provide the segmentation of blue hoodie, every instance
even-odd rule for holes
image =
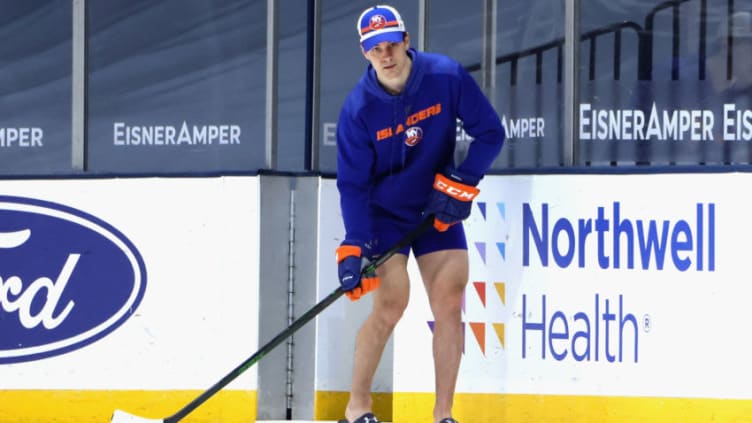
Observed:
[[[370,66],[346,99],[340,114],[337,126],[337,180],[347,241],[368,242],[375,239],[372,223],[374,218],[388,218],[410,225],[417,225],[420,221],[433,187],[434,176],[452,167],[476,182],[481,179],[501,150],[505,135],[500,119],[491,105],[474,80],[459,63],[443,55],[420,52],[410,49],[408,53],[413,61],[410,75],[405,88],[399,95],[391,95],[379,84],[374,68]],[[457,119],[462,120],[465,131],[474,138],[463,162],[456,167],[454,163]]]

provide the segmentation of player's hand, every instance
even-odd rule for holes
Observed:
[[[343,290],[351,301],[355,301],[361,298],[365,294],[378,288],[380,281],[374,270],[361,275],[362,270],[366,268],[370,263],[370,249],[365,244],[346,240],[336,249],[336,259],[338,266],[338,273],[339,281]]]
[[[478,195],[479,191],[475,186],[479,183],[479,178],[470,175],[462,174],[454,169],[449,168],[444,174],[436,174],[432,192],[425,210],[425,215],[434,215],[434,227],[441,232],[445,231],[452,225],[467,218],[471,214],[472,206],[472,200]]]

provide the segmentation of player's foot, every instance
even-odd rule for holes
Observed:
[[[381,422],[374,414],[370,412],[365,414],[358,418],[354,421],[351,423],[381,423]],[[338,422],[339,423],[349,423],[347,419],[343,419]]]

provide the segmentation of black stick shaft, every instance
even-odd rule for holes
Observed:
[[[345,293],[340,286],[334,291],[293,322],[284,330],[263,346],[255,353],[244,361],[219,381],[173,415],[164,419],[164,423],[177,423],[257,362],[304,325],[320,313],[341,296]],[[419,235],[432,226],[433,217],[428,217],[421,224],[409,233],[393,247],[362,270],[361,274],[373,271],[402,249],[414,241]]]

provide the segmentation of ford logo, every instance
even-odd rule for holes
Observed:
[[[124,323],[136,310],[144,294],[146,286],[146,271],[143,259],[133,244],[119,231],[104,221],[77,209],[50,202],[20,197],[0,196],[0,364],[29,361],[62,354],[81,348],[100,339]]]

